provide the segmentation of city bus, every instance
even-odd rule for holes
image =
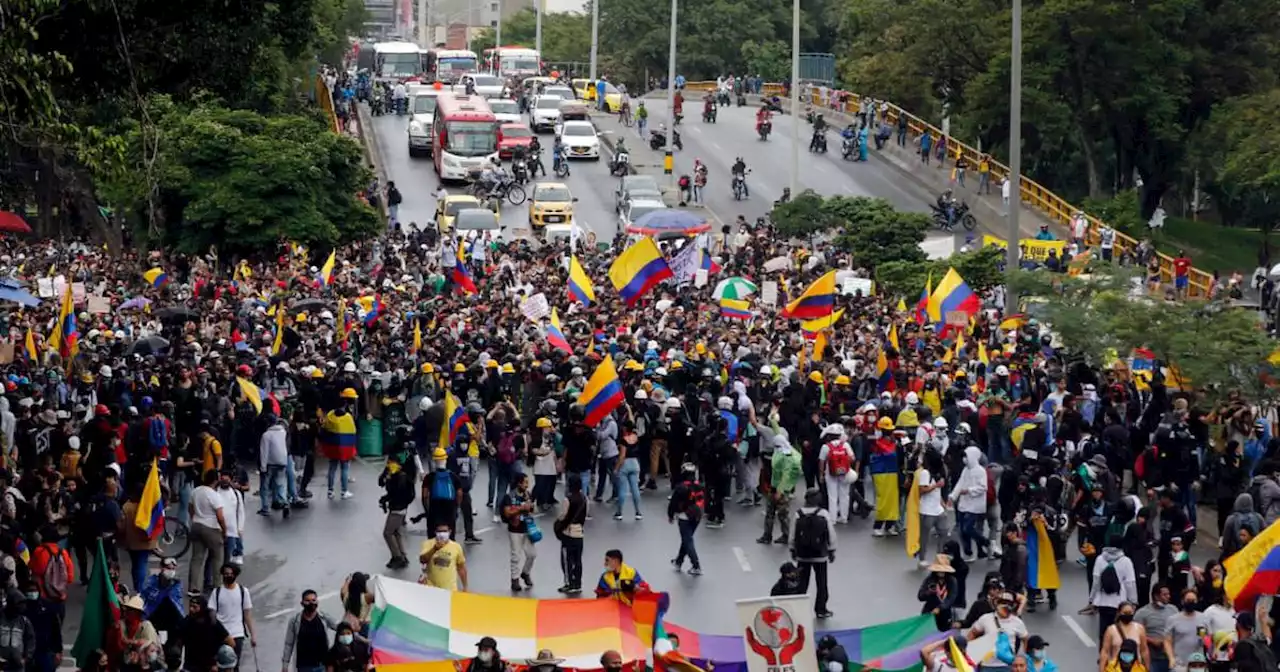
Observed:
[[[374,71],[376,79],[385,80],[401,80],[421,75],[424,70],[423,65],[423,55],[421,49],[416,44],[408,42],[383,42],[374,45]]]
[[[490,72],[502,76],[509,76],[520,79],[541,74],[542,66],[539,51],[515,45],[495,48],[491,48],[484,51],[484,57],[486,65]]]
[[[457,49],[430,49],[426,55],[426,73],[436,81],[452,84],[463,74],[474,72],[478,69],[478,58],[474,51]]]
[[[438,96],[432,124],[434,167],[441,180],[463,180],[468,176],[468,171],[480,168],[491,159],[496,162],[498,158],[498,125],[496,117],[483,97],[443,91]]]

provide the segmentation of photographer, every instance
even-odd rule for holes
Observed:
[[[948,556],[939,554],[928,568],[929,573],[924,579],[918,592],[917,599],[922,602],[921,614],[932,613],[939,632],[950,630],[953,620],[953,608],[959,592],[954,570]]]

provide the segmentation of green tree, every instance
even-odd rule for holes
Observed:
[[[190,108],[162,97],[146,101],[147,115],[154,119],[160,135],[155,163],[157,200],[160,204],[160,239],[155,241],[186,252],[202,252],[215,244],[221,252],[259,250],[286,239],[313,245],[330,245],[375,234],[380,224],[375,212],[355,196],[370,180],[360,149],[350,138],[328,132],[320,116],[280,115],[266,116],[249,110],[232,110],[207,101]],[[149,182],[130,172],[103,186],[126,219],[140,229],[148,220]],[[146,146],[142,125],[135,122],[126,132],[130,160],[140,161]]]
[[[849,253],[854,266],[877,270],[882,264],[894,261],[919,263],[925,261],[925,255],[920,246],[931,223],[925,214],[897,211],[888,200],[863,197],[832,197],[824,206],[828,213],[842,223],[843,227],[835,242],[838,247]]]
[[[548,64],[588,63],[590,55],[590,15],[582,13],[567,12],[563,13],[543,13],[542,57]],[[532,48],[536,45],[536,12],[532,9],[525,9],[503,21],[503,44],[519,44]],[[472,42],[488,48],[496,43],[496,31],[490,27],[480,32],[478,39]]]
[[[788,239],[808,240],[812,236],[837,226],[840,222],[833,218],[824,206],[827,200],[812,190],[805,190],[786,203],[775,205],[770,214],[771,219],[779,234]]]
[[[1004,277],[1000,269],[1005,257],[1004,250],[994,246],[986,246],[973,251],[956,253],[945,259],[933,260],[923,263],[915,261],[888,261],[876,267],[876,283],[883,295],[908,298],[908,303],[920,295],[931,277],[935,286],[950,268],[954,268],[974,292],[984,292],[1004,282]]]
[[[771,40],[763,43],[751,42],[743,42],[741,49],[748,72],[761,75],[766,82],[782,81],[790,77],[791,69],[791,46],[787,43],[780,40]]]
[[[1259,228],[1269,232],[1280,219],[1280,140],[1271,131],[1280,111],[1280,87],[1265,92],[1228,101],[1214,111],[1215,123],[1202,134],[1198,149],[1202,158],[1207,191],[1214,200],[1226,223]]]

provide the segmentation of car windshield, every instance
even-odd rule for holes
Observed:
[[[476,208],[480,206],[476,200],[459,200],[457,201],[448,202],[446,206],[446,214],[450,216],[456,216],[462,209]]]
[[[474,71],[477,67],[477,59],[472,57],[444,57],[439,59],[438,64],[438,69],[443,71],[462,72],[467,72]]]
[[[437,106],[437,96],[425,95],[414,97],[413,108],[413,114],[429,114],[434,112]]]
[[[536,201],[553,202],[569,202],[572,198],[570,191],[566,188],[560,187],[541,187],[535,193],[534,198]]]
[[[631,176],[624,178],[622,186],[622,192],[631,193],[642,191],[658,191],[658,185],[656,180],[651,176]]]
[[[595,136],[594,128],[589,125],[581,124],[576,124],[568,125],[568,124],[564,126],[562,134],[568,136],[593,137]]]
[[[476,208],[474,205],[470,208],[466,209],[459,213],[455,221],[455,228],[461,230],[489,230],[498,228],[498,223],[495,215],[490,211]]]
[[[502,128],[503,137],[512,138],[528,138],[533,136],[532,130],[524,126],[508,126]]]
[[[572,91],[566,88],[560,87],[549,88],[544,91],[544,95],[554,95],[566,100],[570,100],[574,98],[574,95]]]
[[[560,99],[551,97],[544,96],[539,98],[537,102],[537,109],[548,109],[559,110]]]
[[[660,191],[646,187],[638,189],[630,189],[627,194],[629,200],[661,200],[661,195]]]
[[[500,100],[496,99],[489,101],[489,105],[492,112],[496,114],[518,114],[518,106],[514,101],[508,100]]]
[[[450,154],[467,157],[482,156],[496,152],[496,129],[493,123],[477,121],[452,121],[447,124],[446,135],[447,142],[444,148]]]
[[[658,210],[665,209],[665,206],[653,205],[649,205],[633,205],[629,212],[629,216],[630,222],[634,223],[642,217],[647,214]]]
[[[493,86],[500,86],[501,82],[497,77],[484,75],[477,75],[472,77],[476,86],[492,87]]]

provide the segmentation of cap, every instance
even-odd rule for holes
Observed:
[[[443,447],[438,447],[433,451],[432,456],[432,460],[446,460],[448,457],[447,452]]]
[[[485,649],[483,648],[493,649],[497,649],[497,642],[493,637],[485,636],[480,639],[476,645],[478,648]]]
[[[541,429],[549,429],[553,427],[552,423],[550,419],[545,417],[541,417],[536,420],[535,427]]]
[[[1026,645],[1026,650],[1037,650],[1049,646],[1049,644],[1041,635],[1031,635],[1028,639]]]

